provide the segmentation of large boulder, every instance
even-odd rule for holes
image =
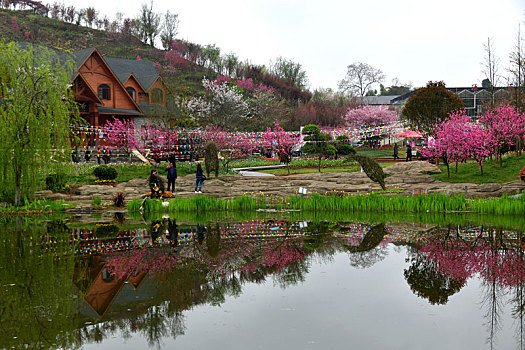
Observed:
[[[421,161],[414,161],[410,162],[400,162],[388,167],[384,168],[383,170],[386,175],[390,175],[403,173],[410,174],[419,174],[440,173],[442,172],[440,168],[433,164],[427,162]]]

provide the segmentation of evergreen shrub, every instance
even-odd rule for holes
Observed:
[[[116,169],[114,167],[110,167],[105,165],[101,165],[97,167],[96,167],[93,172],[94,176],[99,180],[112,180],[116,179],[118,174]]]
[[[66,175],[62,173],[57,173],[59,174],[49,174],[45,179],[46,184],[46,188],[54,192],[63,190],[66,186],[67,181],[66,179]]]

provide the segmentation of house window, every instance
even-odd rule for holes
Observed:
[[[136,90],[132,87],[127,87],[126,90],[133,100],[136,101]]]
[[[100,84],[98,88],[98,95],[99,99],[106,100],[110,100],[111,98],[111,94],[110,87],[106,84]]]
[[[151,102],[154,103],[159,104],[163,104],[164,97],[162,89],[156,88],[152,90],[151,95]]]

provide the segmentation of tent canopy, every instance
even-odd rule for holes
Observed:
[[[421,133],[420,133],[416,131],[408,130],[402,133],[397,135],[398,137],[413,138],[418,138],[423,137]]]

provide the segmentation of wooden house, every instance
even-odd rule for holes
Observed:
[[[136,126],[143,124],[147,118],[153,118],[168,115],[168,110],[166,106],[166,98],[167,88],[155,68],[152,62],[147,60],[135,60],[105,57],[95,48],[89,48],[72,53],[76,68],[72,86],[75,98],[78,103],[81,116],[92,126],[102,126],[113,117],[123,119],[132,119]]]

